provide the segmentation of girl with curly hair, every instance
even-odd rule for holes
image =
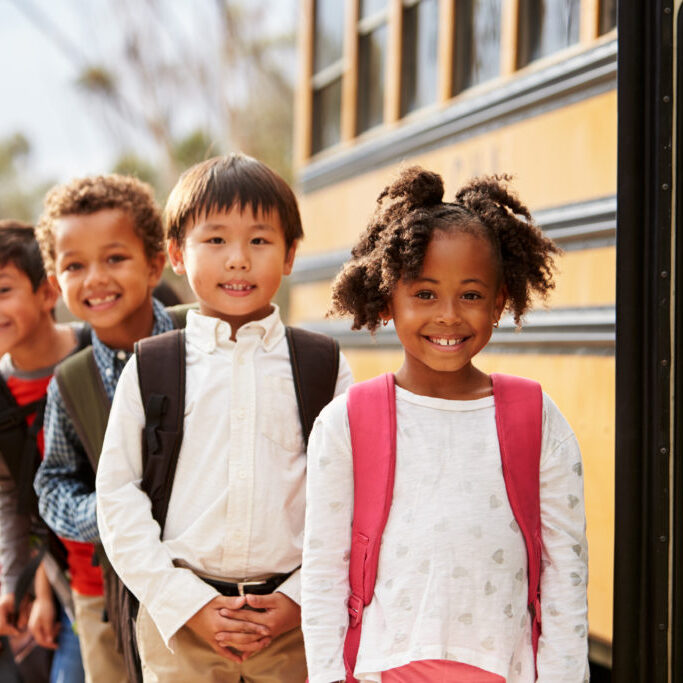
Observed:
[[[533,223],[529,210],[507,187],[507,176],[477,178],[460,189],[452,202],[444,201],[441,176],[412,166],[380,194],[374,216],[333,286],[333,313],[353,316],[353,327],[372,330],[391,320],[404,350],[404,362],[395,374],[396,456],[393,495],[380,549],[374,593],[364,609],[355,669],[343,657],[348,628],[349,570],[354,502],[353,460],[346,398],[338,397],[320,414],[309,443],[307,511],[302,578],[302,619],[311,683],[358,679],[385,683],[448,682],[488,683],[579,682],[587,680],[587,556],[581,458],[575,435],[551,399],[538,389],[540,460],[537,467],[540,510],[540,562],[528,560],[527,532],[508,496],[508,474],[503,469],[492,378],[474,365],[475,356],[484,349],[506,308],[519,326],[534,297],[543,299],[553,287],[553,257],[560,251]],[[540,604],[528,601],[532,564],[540,573]]]

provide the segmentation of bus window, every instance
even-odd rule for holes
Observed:
[[[553,53],[579,41],[580,5],[580,0],[519,0],[518,66],[522,67],[535,60]]]
[[[453,76],[452,93],[456,94],[465,89],[496,77],[500,72],[500,53],[502,0],[462,0],[456,4],[455,17],[455,39],[453,45]]]
[[[384,102],[387,38],[388,34],[386,3],[379,0],[369,1],[361,2],[358,30],[358,84],[357,107],[357,133],[363,132],[381,124],[384,119]]]
[[[401,109],[401,116],[436,101],[437,85],[438,0],[421,0],[404,8],[402,27]]]
[[[341,81],[343,66],[342,58],[344,17],[343,4],[335,0],[315,0],[313,79],[313,114],[312,151],[315,153],[340,141],[341,133]]]
[[[602,0],[600,11],[600,24],[599,31],[601,35],[608,32],[616,27],[616,22],[617,0]]]

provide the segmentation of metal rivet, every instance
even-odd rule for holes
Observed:
[[[668,361],[667,359],[663,359],[660,361],[660,365],[663,367],[667,367],[668,365]]]
[[[667,183],[663,183],[661,187],[662,190],[664,191],[668,191],[669,189],[669,184]]]
[[[671,7],[665,7],[664,9],[664,13],[667,14],[671,14],[672,10]]]
[[[661,447],[659,450],[660,454],[663,455],[667,455],[668,453],[668,449],[665,447]]]
[[[664,270],[663,269],[660,273],[660,277],[665,280],[668,276],[668,271]]]
[[[663,102],[665,103],[669,103],[670,101],[670,97],[668,95],[664,95],[666,96],[663,96]]]
[[[665,631],[666,629],[666,628],[665,624],[661,623],[659,624],[658,625],[658,629],[661,631]]]
[[[667,537],[664,535],[663,535],[659,537],[659,541],[663,543],[667,541]]]

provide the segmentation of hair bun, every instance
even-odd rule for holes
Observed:
[[[390,198],[404,198],[407,203],[413,207],[437,205],[442,202],[444,191],[444,184],[440,175],[426,170],[419,166],[414,166],[404,169],[398,178],[385,192]]]

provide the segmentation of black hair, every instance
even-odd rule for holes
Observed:
[[[34,229],[31,225],[16,220],[0,220],[0,268],[11,263],[28,277],[34,293],[46,279],[46,272]]]

